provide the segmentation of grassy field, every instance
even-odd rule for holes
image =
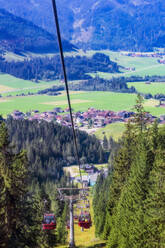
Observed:
[[[125,129],[125,124],[120,122],[116,122],[118,123],[114,123],[110,124],[103,128],[101,128],[97,131],[95,133],[96,137],[102,140],[103,140],[105,134],[107,138],[111,137],[115,140],[117,140],[122,137],[122,135]]]
[[[108,92],[71,92],[71,100],[74,111],[86,111],[89,107],[93,107],[97,109],[101,109],[117,111],[124,110],[132,110],[135,103],[136,98],[136,94],[127,94]],[[30,111],[36,109],[41,112],[51,110],[56,107],[60,107],[65,108],[67,107],[66,94],[62,93],[62,95],[57,96],[37,95],[21,97],[6,97],[0,98],[0,113],[5,116],[13,111],[17,109],[24,112]],[[158,116],[165,113],[165,108],[157,108],[154,103],[152,104],[146,105],[146,110],[151,112],[151,114]]]
[[[160,93],[165,94],[165,83],[156,82],[150,83],[152,84],[147,84],[144,82],[132,82],[134,83],[130,82],[132,83],[127,83],[128,87],[134,86],[138,92],[143,93],[149,93],[153,95],[158,94]]]
[[[108,164],[98,164],[96,165],[97,164],[93,165],[98,169],[100,170],[103,169],[108,168]]]
[[[22,93],[28,94],[28,92],[35,93],[39,90],[47,88],[60,83],[59,81],[34,83],[34,82],[22,80],[9,75],[4,74],[0,74],[0,94],[4,97],[0,99],[0,113],[4,115],[10,114],[13,110],[17,109],[21,111],[26,112],[37,108],[41,112],[53,109],[55,107],[59,106],[63,108],[67,107],[66,96],[63,94],[59,96],[52,96],[40,95],[20,97],[12,97],[8,98],[5,96],[10,95],[15,96]],[[72,106],[75,111],[84,111],[91,107],[99,109],[104,109],[117,111],[124,110],[132,110],[132,108],[135,103],[136,95],[134,94],[125,94],[109,92],[76,92],[76,94],[71,93]],[[165,66],[157,63],[157,58],[138,58],[130,57],[123,55],[119,52],[114,52],[106,50],[101,51],[96,52],[102,52],[110,56],[112,60],[125,67],[136,67],[136,72],[130,72],[126,71],[122,74],[108,74],[99,72],[100,76],[107,78],[114,76],[128,75],[153,75],[157,74],[161,75],[165,75]],[[144,83],[128,83],[129,86],[134,85],[139,92],[155,94],[158,93],[165,93],[165,88],[163,83],[154,83],[147,85]],[[165,113],[165,108],[157,108],[154,104],[146,105],[146,110],[151,112],[151,114],[158,116]],[[73,55],[74,57],[78,54],[82,56],[91,56],[97,51],[88,51],[85,53],[81,50],[79,50],[78,53],[74,52],[64,54],[67,56]]]
[[[26,94],[29,92],[31,93],[35,93],[39,90],[48,88],[53,86],[54,85],[58,85],[60,84],[59,80],[57,80],[49,82],[39,81],[41,82],[37,83],[31,81],[20,79],[17,78],[7,74],[0,74],[0,94],[3,96],[12,95],[16,96],[15,95],[23,93]]]
[[[136,95],[132,94],[127,94],[107,92],[76,92],[76,94],[73,92],[71,95],[72,106],[75,111],[85,111],[90,107],[94,107],[98,109],[108,109],[116,111],[123,110],[130,110],[135,103]],[[58,96],[37,95],[33,96],[19,97],[12,97],[10,98],[4,97],[0,99],[0,110],[1,114],[5,115],[10,113],[14,110],[17,109],[21,111],[25,112],[36,109],[40,111],[44,111],[53,109],[55,107],[59,106],[63,108],[67,107],[66,95],[65,94]]]
[[[94,53],[99,52],[103,53],[109,56],[111,60],[126,68],[135,68],[135,71],[133,71],[121,70],[122,73],[115,73],[117,74],[111,73],[105,73],[101,72],[90,74],[90,75],[94,76],[98,75],[106,79],[109,79],[113,77],[117,77],[124,76],[128,77],[133,76],[145,76],[149,75],[150,76],[157,75],[164,76],[165,74],[165,65],[160,64],[157,62],[158,58],[138,57],[131,57],[123,55],[122,54],[124,53],[119,52],[115,52],[107,50],[95,51],[92,50],[85,53],[81,50],[79,50],[78,53],[81,56],[92,56]],[[75,52],[74,51],[73,56],[75,56]],[[72,53],[70,53],[66,55],[68,56]]]

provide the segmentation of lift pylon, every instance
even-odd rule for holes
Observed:
[[[56,190],[58,190],[60,198],[60,200],[67,201],[69,202],[70,212],[70,235],[69,248],[73,248],[77,247],[75,246],[74,229],[74,209],[73,207],[76,202],[80,199],[80,191],[84,196],[86,195],[85,192],[89,191],[89,188],[59,188]],[[63,192],[67,192],[68,191],[70,195],[68,195],[65,193]],[[73,192],[72,194],[70,193]],[[77,194],[75,193],[78,192]],[[73,194],[74,193],[76,194]]]

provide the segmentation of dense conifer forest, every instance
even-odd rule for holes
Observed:
[[[22,55],[27,52],[40,53],[54,53],[58,51],[58,46],[57,41],[55,36],[41,28],[37,26],[32,22],[26,20],[10,13],[4,9],[0,8],[0,31],[1,29],[0,38],[0,49],[5,52],[6,51],[14,52],[15,54]],[[71,51],[75,50],[76,47],[67,41],[63,39],[63,44],[65,52],[66,51]]]
[[[115,78],[115,77],[109,80],[104,79],[97,77],[78,83],[74,83],[70,84],[70,88],[71,90],[84,91],[110,91],[126,93],[135,93],[136,91],[136,90],[133,86],[129,88],[128,89],[127,83],[127,79],[123,77]]]
[[[61,78],[63,77],[61,65],[59,56],[54,56],[50,58],[49,57],[41,58],[34,58],[25,60],[22,62],[13,62],[15,61],[10,62],[4,61],[1,57],[0,64],[0,68],[1,72],[10,74],[16,77],[21,78],[27,80],[42,80],[49,81]],[[92,78],[86,73],[90,73],[99,71],[112,73],[115,72],[119,72],[119,67],[116,63],[111,61],[108,56],[101,53],[96,53],[90,58],[77,56],[75,57],[66,57],[65,60],[67,71],[68,79],[72,80],[87,79]]]
[[[67,236],[67,232],[65,227],[67,218],[67,213],[68,205],[58,199],[57,186],[47,178],[47,182],[40,183],[33,178],[30,172],[30,164],[27,158],[27,155],[25,151],[13,152],[13,147],[9,141],[7,128],[5,123],[1,121],[0,128],[0,247],[9,248],[37,248],[44,248],[53,247],[58,243],[62,244],[66,242]],[[43,232],[41,226],[42,228],[43,213],[52,211],[55,213],[57,221],[57,226],[56,231]],[[70,186],[69,180],[65,175],[58,183],[59,186]]]
[[[165,187],[165,175],[164,171],[165,161],[165,127],[158,128],[157,121],[149,127],[146,124],[145,112],[142,105],[142,100],[139,95],[136,106],[137,113],[134,120],[134,124],[128,122],[127,127],[119,146],[113,157],[110,161],[109,176],[105,179],[101,174],[95,187],[94,194],[93,203],[95,219],[96,233],[99,236],[107,240],[107,247],[112,248],[127,248],[131,247],[140,248],[146,248],[165,247],[165,241],[164,237],[165,227],[164,219],[165,205],[165,195],[164,191]]]
[[[39,121],[17,120],[13,120],[12,118],[8,118],[6,122],[9,134],[9,138],[11,143],[14,147],[14,152],[19,153],[22,149],[26,150],[30,168],[30,172],[36,177],[39,182],[46,181],[48,177],[51,181],[60,180],[63,175],[63,167],[71,165],[76,164],[75,154],[74,147],[72,131],[70,128],[53,123],[49,123],[45,121],[37,122]],[[103,149],[101,145],[99,140],[97,140],[95,136],[90,136],[84,132],[77,131],[77,137],[80,160],[84,163],[103,163],[107,161],[108,155]]]

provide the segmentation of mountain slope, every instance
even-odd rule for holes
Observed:
[[[17,17],[3,9],[0,9],[0,48],[3,50],[18,52],[23,51],[28,51],[36,53],[43,53],[54,52],[58,51],[58,46],[57,41],[55,36],[49,33],[43,29],[35,25],[31,22],[26,20],[19,17]],[[64,48],[67,52],[71,50],[75,47],[68,42],[69,41],[64,40],[63,45],[64,43]]]
[[[165,0],[89,0],[69,0],[57,0],[57,4],[60,18],[60,23],[63,35],[67,39],[71,41],[75,44],[82,47],[98,49],[103,48],[109,48],[115,50],[123,49],[128,50],[152,50],[153,47],[165,47],[165,27],[164,23],[165,17]],[[43,1],[37,0],[15,0],[14,2],[11,0],[0,0],[1,6],[6,9],[15,14],[31,20],[36,24],[41,26],[51,32],[55,32],[53,14],[52,12],[51,1],[47,0]]]

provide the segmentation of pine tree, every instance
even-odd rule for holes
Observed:
[[[8,248],[20,248],[27,247],[31,248],[35,247],[39,245],[38,241],[39,233],[40,223],[36,222],[36,215],[37,213],[32,202],[29,200],[27,187],[28,183],[27,179],[28,177],[28,164],[25,152],[21,152],[17,154],[12,153],[10,145],[8,139],[8,135],[6,127],[4,121],[0,126],[0,176],[2,191],[0,195],[0,203],[4,204],[1,211],[3,223],[5,228],[1,228],[4,233],[4,237],[6,237],[5,244],[6,242]],[[5,218],[3,217],[5,213]]]
[[[67,235],[66,222],[64,216],[58,218],[57,231],[57,239],[58,243],[63,244],[65,244],[67,239]]]
[[[146,142],[146,137],[140,135],[138,140],[138,144],[136,147],[136,157],[132,164],[130,174],[128,180],[123,189],[121,195],[120,199],[116,208],[113,214],[113,224],[111,234],[109,237],[108,247],[128,248],[129,247],[136,248],[140,248],[145,247],[146,240],[145,237],[144,209],[144,202],[147,196],[148,177],[152,166],[149,162],[148,157],[148,148]]]
[[[109,195],[109,200],[107,204],[107,217],[106,224],[104,227],[104,233],[103,235],[106,240],[110,234],[111,233],[109,233],[113,224],[112,223],[111,217],[113,214],[113,210],[117,204],[120,197],[121,191],[129,174],[130,170],[130,168],[134,159],[135,154],[136,134],[134,131],[134,127],[129,122],[126,127],[126,130],[123,137],[123,144],[116,156],[114,161],[114,165],[112,178],[112,182],[110,186]]]
[[[150,127],[150,132],[149,137],[151,137],[151,146],[154,153],[156,153],[157,147],[158,149],[159,137],[159,133],[158,122],[156,119],[155,121],[151,128]]]
[[[147,114],[144,109],[143,104],[144,100],[142,96],[139,93],[137,96],[136,103],[134,107],[136,111],[136,114],[134,115],[134,119],[133,121],[135,122],[135,126],[136,126],[138,131],[143,132],[145,129],[146,131],[146,125],[149,119],[148,115]]]
[[[93,201],[94,214],[95,230],[96,236],[100,236],[102,233],[104,228],[105,220],[105,210],[106,202],[105,191],[104,176],[105,175],[101,174],[98,179],[97,182],[95,189],[95,191]]]
[[[7,227],[6,218],[6,213],[5,209],[6,211],[5,202],[5,188],[4,181],[1,175],[1,171],[0,174],[0,247],[5,248],[7,247],[8,243]]]
[[[106,150],[108,150],[108,141],[106,137],[107,136],[104,136],[103,143],[103,148]]]
[[[165,247],[165,236],[164,238],[165,232],[165,157],[164,148],[163,151],[159,145],[159,149],[157,151],[154,166],[150,176],[149,183],[149,193],[147,198],[145,202],[145,214],[146,232],[145,234],[147,242],[146,243],[145,248],[160,248]]]

